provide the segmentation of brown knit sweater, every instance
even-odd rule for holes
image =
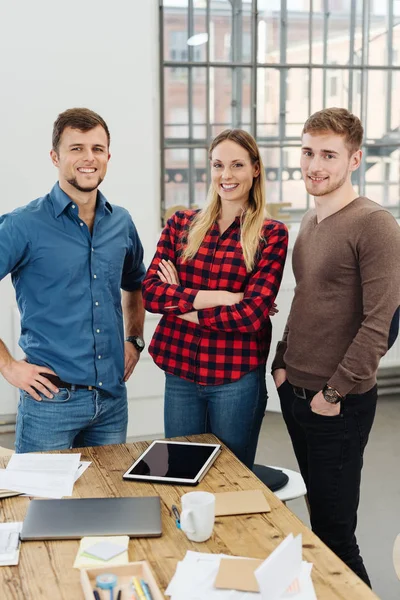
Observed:
[[[295,293],[283,339],[278,345],[272,369],[286,368],[288,380],[294,385],[317,391],[327,383],[343,395],[350,393],[359,394],[366,392],[376,383],[376,373],[380,359],[388,349],[389,331],[398,318],[400,301],[400,228],[393,216],[379,205],[364,197],[359,197],[341,210],[317,223],[316,210],[311,210],[304,216],[293,251],[293,269],[296,281]]]

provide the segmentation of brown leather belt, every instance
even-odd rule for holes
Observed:
[[[46,373],[40,373],[40,375],[41,375],[47,379],[59,388],[65,388],[71,390],[72,388],[77,389],[86,389],[90,391],[91,390],[95,389],[95,386],[78,384],[72,384],[64,381],[59,378],[58,376]]]

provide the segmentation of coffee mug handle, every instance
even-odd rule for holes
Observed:
[[[192,510],[187,509],[182,511],[180,516],[180,520],[181,528],[185,533],[193,534],[195,533],[195,529]]]

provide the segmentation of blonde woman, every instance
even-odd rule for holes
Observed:
[[[154,361],[166,374],[164,418],[166,438],[210,432],[216,435],[249,467],[253,466],[259,433],[267,401],[265,369],[271,338],[270,316],[274,311],[274,301],[279,289],[286,256],[288,236],[286,227],[282,223],[266,218],[265,201],[265,172],[257,145],[253,137],[242,129],[225,130],[213,140],[209,151],[212,179],[207,206],[200,211],[188,210],[175,213],[168,221],[161,235],[156,252],[143,283],[144,304],[148,311],[163,314],[148,349]]]

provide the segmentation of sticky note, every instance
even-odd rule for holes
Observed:
[[[101,541],[94,544],[85,549],[83,553],[85,555],[106,561],[111,559],[125,551],[126,549],[124,546],[118,545],[114,543],[106,541]]]

